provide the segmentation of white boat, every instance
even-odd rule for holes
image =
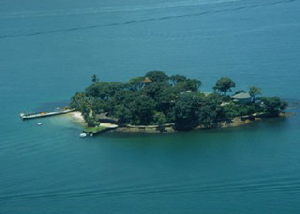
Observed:
[[[80,133],[79,137],[84,138],[88,135],[85,133]]]
[[[39,126],[43,125],[43,123],[37,123],[38,127]]]

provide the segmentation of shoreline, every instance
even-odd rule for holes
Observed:
[[[105,131],[101,130],[101,131],[97,133],[92,134],[98,134],[106,132],[115,133],[151,133],[155,134],[164,133],[170,133],[181,132],[174,128],[174,123],[165,124],[161,126],[157,125],[134,125],[126,124],[122,126],[119,126],[115,124],[109,123],[100,123],[100,126],[104,127]],[[238,127],[250,124],[256,122],[264,120],[270,118],[280,118],[290,116],[294,113],[281,113],[277,116],[266,114],[257,114],[244,116],[240,117],[236,117],[228,121],[222,121],[218,123],[214,124],[214,126],[210,127],[205,127],[200,125],[189,131],[197,130],[212,129]],[[86,124],[80,112],[75,112],[72,116],[76,118],[82,122]]]
[[[284,118],[293,115],[293,113],[289,113],[285,112],[286,113],[281,113],[276,116],[267,114],[247,115],[249,116],[236,117],[232,119],[228,122],[229,121],[223,121],[218,123],[211,127],[205,127],[201,125],[200,125],[189,131],[197,130],[214,129],[218,129],[218,128],[222,129],[227,128],[238,127],[261,121],[266,119],[277,118]],[[147,125],[149,126],[142,125],[138,126],[128,125],[123,126],[111,131],[111,132],[124,133],[152,133],[156,134],[161,133],[170,133],[183,132],[181,131],[176,130],[172,124],[166,124],[162,126],[156,125]],[[164,127],[164,129],[163,130],[160,128]]]
[[[170,133],[181,132],[174,128],[174,124],[170,123],[171,124],[165,124],[161,126],[157,125],[133,125],[127,124],[120,126],[116,124],[108,123],[100,123],[99,127],[103,127],[102,131],[91,132],[84,130],[87,125],[80,111],[76,111],[68,114],[75,122],[81,124],[83,131],[89,133],[98,134],[106,132],[115,133],[151,133],[155,134],[162,133]],[[286,117],[291,115],[294,113],[281,113],[275,116],[268,114],[256,113],[256,114],[239,117],[236,117],[228,121],[222,121],[215,124],[211,127],[205,127],[200,125],[191,130],[215,129],[219,128],[224,129],[222,128],[238,127],[253,123],[259,121],[269,118],[275,118]]]
[[[68,114],[66,115],[69,116],[74,122],[79,123],[83,125],[83,124],[87,124],[86,123],[83,116],[82,116],[81,112],[77,111],[73,111],[75,112],[71,112]]]
[[[223,121],[218,123],[211,127],[205,127],[202,125],[200,125],[188,131],[198,130],[213,129],[218,129],[218,128],[222,129],[242,126],[267,119],[276,118],[284,118],[288,116],[293,115],[292,113],[282,113],[276,116],[266,115],[262,115],[254,116],[252,115],[240,117],[236,117],[232,119],[229,121]],[[136,125],[138,126],[130,125],[126,125],[122,127],[120,127],[114,130],[111,130],[111,132],[122,133],[151,133],[155,134],[164,133],[170,133],[183,132],[181,131],[176,130],[172,124],[166,124],[162,126],[156,125],[147,125],[149,126],[141,125]]]
[[[99,126],[93,127],[88,127],[81,112],[77,111],[75,111],[68,114],[68,115],[72,122],[79,124],[82,127],[83,131],[83,132],[95,134],[104,133],[102,132],[110,131],[114,129],[117,129],[119,126],[115,124],[109,123],[100,123]],[[97,129],[98,128],[100,129]]]

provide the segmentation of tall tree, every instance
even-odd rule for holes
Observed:
[[[165,82],[154,82],[150,84],[147,87],[143,88],[143,93],[152,98],[153,99],[158,99],[162,93],[165,89],[171,87],[170,84],[169,84]]]
[[[199,123],[204,126],[204,127],[209,128],[213,127],[218,121],[218,119],[222,119],[224,118],[224,114],[223,109],[221,106],[222,100],[222,98],[216,94],[212,94],[208,96],[203,98],[201,101],[199,106],[201,106],[197,109],[198,119]]]
[[[215,91],[223,92],[225,95],[226,97],[226,93],[229,91],[231,91],[231,87],[232,88],[236,86],[235,82],[230,79],[231,78],[225,77],[220,78],[218,81],[217,81],[215,86],[213,88],[214,92]]]
[[[169,79],[170,81],[173,85],[179,84],[177,83],[181,82],[184,82],[187,78],[185,76],[181,75],[172,75],[172,77],[171,75]]]
[[[91,81],[94,83],[99,82],[99,80],[96,74],[93,74],[91,77]]]
[[[197,98],[194,93],[182,93],[175,105],[175,121],[176,129],[181,130],[188,130],[192,129],[197,126],[198,122],[198,117],[196,112],[198,101],[197,103]]]
[[[133,102],[133,103],[130,104],[130,109],[132,113],[136,118],[135,124],[145,125],[149,125],[153,120],[153,115],[155,111],[156,106],[156,102],[148,96],[142,95],[138,96],[137,96]]]
[[[169,77],[163,72],[161,71],[149,71],[151,72],[147,72],[145,76],[146,77],[147,77],[153,82],[163,82],[167,81]]]
[[[123,105],[119,105],[118,104],[116,113],[115,115],[118,119],[120,124],[131,123],[132,123],[133,118],[132,111],[127,107]]]
[[[87,98],[85,93],[83,92],[76,92],[74,96],[71,99],[71,101],[70,106],[83,113],[84,112],[90,109],[90,104],[88,99]]]
[[[249,90],[249,93],[252,98],[253,103],[255,103],[256,99],[256,96],[261,94],[261,89],[257,87],[251,86]]]
[[[122,90],[125,86],[125,84],[117,82],[98,82],[94,83],[85,89],[86,95],[90,97],[99,98],[105,100],[107,100],[113,97],[116,92]]]

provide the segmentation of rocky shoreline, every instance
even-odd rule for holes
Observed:
[[[223,121],[218,123],[211,127],[210,128],[224,128],[237,127],[249,124],[255,122],[260,121],[266,118],[286,117],[287,116],[291,115],[291,113],[281,113],[278,115],[265,114],[261,113],[256,113],[256,114],[240,117],[236,117],[231,120],[227,121]],[[157,125],[147,125],[149,126],[141,125],[126,125],[119,127],[115,130],[111,130],[110,132],[125,133],[171,133],[178,132],[174,127],[175,124],[171,123],[169,124],[165,124],[161,126]],[[195,127],[194,130],[209,129],[208,127],[205,127],[200,125],[200,126]]]
[[[175,123],[170,123],[162,125],[134,125],[128,124],[120,125],[105,123],[100,123],[107,128],[100,131],[97,133],[92,134],[98,134],[110,132],[111,133],[170,133],[179,132],[175,128]],[[200,125],[194,128],[194,130],[208,129],[219,128],[224,128],[237,127],[249,124],[255,122],[260,121],[266,118],[272,118],[285,117],[290,115],[293,113],[281,113],[276,115],[261,113],[256,113],[254,114],[240,117],[236,117],[230,120],[220,122],[215,124],[211,127],[207,127]],[[74,112],[70,114],[76,121],[82,124],[86,124],[80,112]]]

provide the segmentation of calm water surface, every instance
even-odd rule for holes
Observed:
[[[292,214],[300,212],[300,146],[299,115],[283,119],[268,120],[238,128],[157,135],[106,134],[95,138],[78,139],[80,128],[65,116],[22,122],[17,116],[21,112],[55,107],[65,103],[74,92],[83,90],[89,83],[91,74],[96,73],[102,81],[124,81],[134,76],[139,76],[150,70],[164,70],[170,75],[177,73],[203,80],[203,91],[209,91],[219,77],[228,76],[235,80],[239,89],[247,90],[249,85],[261,86],[265,95],[277,95],[289,100],[299,100],[300,69],[299,65],[300,45],[300,0],[167,0],[163,2],[156,0],[97,1],[63,0],[44,1],[32,0],[1,0],[0,5],[0,109],[1,129],[0,152],[0,213],[194,213],[225,214],[256,213]],[[44,122],[43,126],[37,127],[36,122]],[[300,109],[289,109],[298,113]]]

